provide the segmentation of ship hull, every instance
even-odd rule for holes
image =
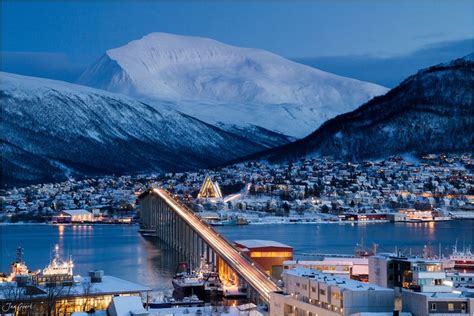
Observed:
[[[200,284],[186,285],[181,283],[174,280],[173,279],[174,296],[179,299],[193,295],[196,295],[200,300],[204,300],[206,296],[204,286],[204,284]]]

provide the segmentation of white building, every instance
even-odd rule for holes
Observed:
[[[368,258],[344,257],[326,257],[321,260],[290,260],[284,262],[284,270],[299,268],[307,268],[316,270],[320,272],[333,274],[337,276],[363,281],[367,281],[369,273],[368,268]]]
[[[349,315],[357,313],[370,312],[393,312],[394,306],[394,290],[371,284],[334,276],[330,274],[318,272],[316,270],[303,268],[298,268],[291,270],[286,270],[283,275],[284,288],[285,292],[276,292],[270,294],[270,316],[326,316]]]
[[[402,291],[403,311],[410,312],[415,316],[439,316],[443,315],[456,316],[461,316],[474,315],[474,297],[469,298],[460,293],[421,293],[410,291]]]
[[[393,254],[380,254],[378,255],[369,257],[369,282],[384,287],[392,288],[397,287],[412,290],[418,292],[451,292],[452,288],[444,283],[446,279],[446,273],[443,268],[443,261],[420,258],[410,258],[397,256]]]

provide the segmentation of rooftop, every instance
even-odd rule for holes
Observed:
[[[78,296],[83,295],[87,291],[89,295],[106,294],[117,294],[136,293],[150,291],[151,289],[141,285],[111,276],[102,276],[102,281],[98,282],[90,283],[90,279],[89,277],[75,276],[74,279],[74,284],[71,288],[69,294],[72,296]],[[6,299],[5,291],[1,291],[3,286],[8,286],[12,284],[16,285],[16,283],[4,282],[0,284],[0,299]],[[91,283],[89,288],[83,285]]]
[[[294,249],[290,246],[279,242],[268,240],[238,240],[234,242],[239,245],[249,249],[256,248],[276,247],[279,248],[287,248]]]
[[[444,292],[421,292],[403,291],[407,293],[411,293],[415,295],[421,295],[425,296],[430,297],[430,300],[441,299],[439,300],[447,299],[451,299],[449,300],[455,299],[459,299],[463,300],[467,298],[467,296],[461,292],[460,291]]]
[[[284,261],[284,264],[289,265],[289,264],[310,265],[368,265],[368,259],[366,258],[344,258],[330,257],[326,257],[322,259],[324,260],[290,260]]]
[[[152,290],[147,287],[123,279],[117,278],[112,276],[104,275],[101,282],[92,283],[92,293],[116,293],[139,292],[144,292]],[[77,276],[73,279],[78,283],[80,289],[82,288],[81,284],[85,282],[90,282],[90,277],[85,277]]]
[[[63,210],[63,212],[71,216],[90,215],[92,214],[88,211],[83,209],[74,209],[72,210]]]
[[[343,289],[354,291],[366,291],[370,290],[385,291],[393,291],[393,289],[382,287],[374,284],[362,282],[332,275],[333,274],[318,272],[317,270],[305,268],[296,268],[289,270],[285,270],[284,274],[292,275],[306,278],[313,279],[318,282],[325,283],[329,285],[333,285]]]

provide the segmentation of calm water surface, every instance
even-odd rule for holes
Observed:
[[[100,269],[111,275],[142,284],[169,294],[171,287],[170,281],[178,262],[182,260],[174,251],[165,247],[156,241],[143,238],[137,231],[137,226],[116,225],[76,226],[29,225],[1,225],[0,230],[0,271],[9,271],[9,265],[15,258],[15,247],[22,246],[25,252],[25,260],[31,270],[41,269],[49,263],[51,250],[56,243],[60,246],[63,256],[71,255],[75,263],[75,273],[84,274],[91,269]],[[366,245],[370,245],[374,242],[379,244],[379,251],[392,251],[397,247],[406,251],[420,252],[425,244],[430,243],[437,252],[439,243],[444,253],[448,253],[457,238],[460,244],[474,244],[474,221],[452,221],[448,222],[413,224],[402,223],[396,224],[385,223],[381,224],[343,224],[255,225],[228,227],[219,227],[222,234],[230,240],[255,239],[265,239],[279,241],[294,247],[295,257],[307,258],[307,253],[316,253],[353,254],[356,243],[363,240]]]

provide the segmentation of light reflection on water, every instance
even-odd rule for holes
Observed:
[[[10,263],[14,260],[16,247],[21,246],[25,249],[25,260],[31,270],[43,269],[48,263],[53,245],[59,244],[63,257],[72,255],[75,265],[75,273],[85,274],[92,269],[104,270],[107,274],[145,285],[171,295],[171,280],[177,265],[183,258],[157,241],[143,238],[137,231],[138,226],[118,225],[79,225],[75,226],[65,225],[52,226],[48,225],[0,225],[0,265],[1,271],[8,271]],[[331,224],[309,225],[254,225],[231,227],[218,227],[222,234],[230,240],[247,239],[265,239],[279,241],[293,246],[297,257],[302,257],[302,253],[353,253],[355,245],[363,239],[368,247],[374,242],[379,244],[379,251],[392,251],[397,247],[407,252],[420,253],[424,245],[431,243],[435,251],[438,252],[438,243],[442,244],[442,251],[447,254],[457,239],[460,243],[473,244],[474,221],[452,221],[435,223],[363,224],[349,225]]]

